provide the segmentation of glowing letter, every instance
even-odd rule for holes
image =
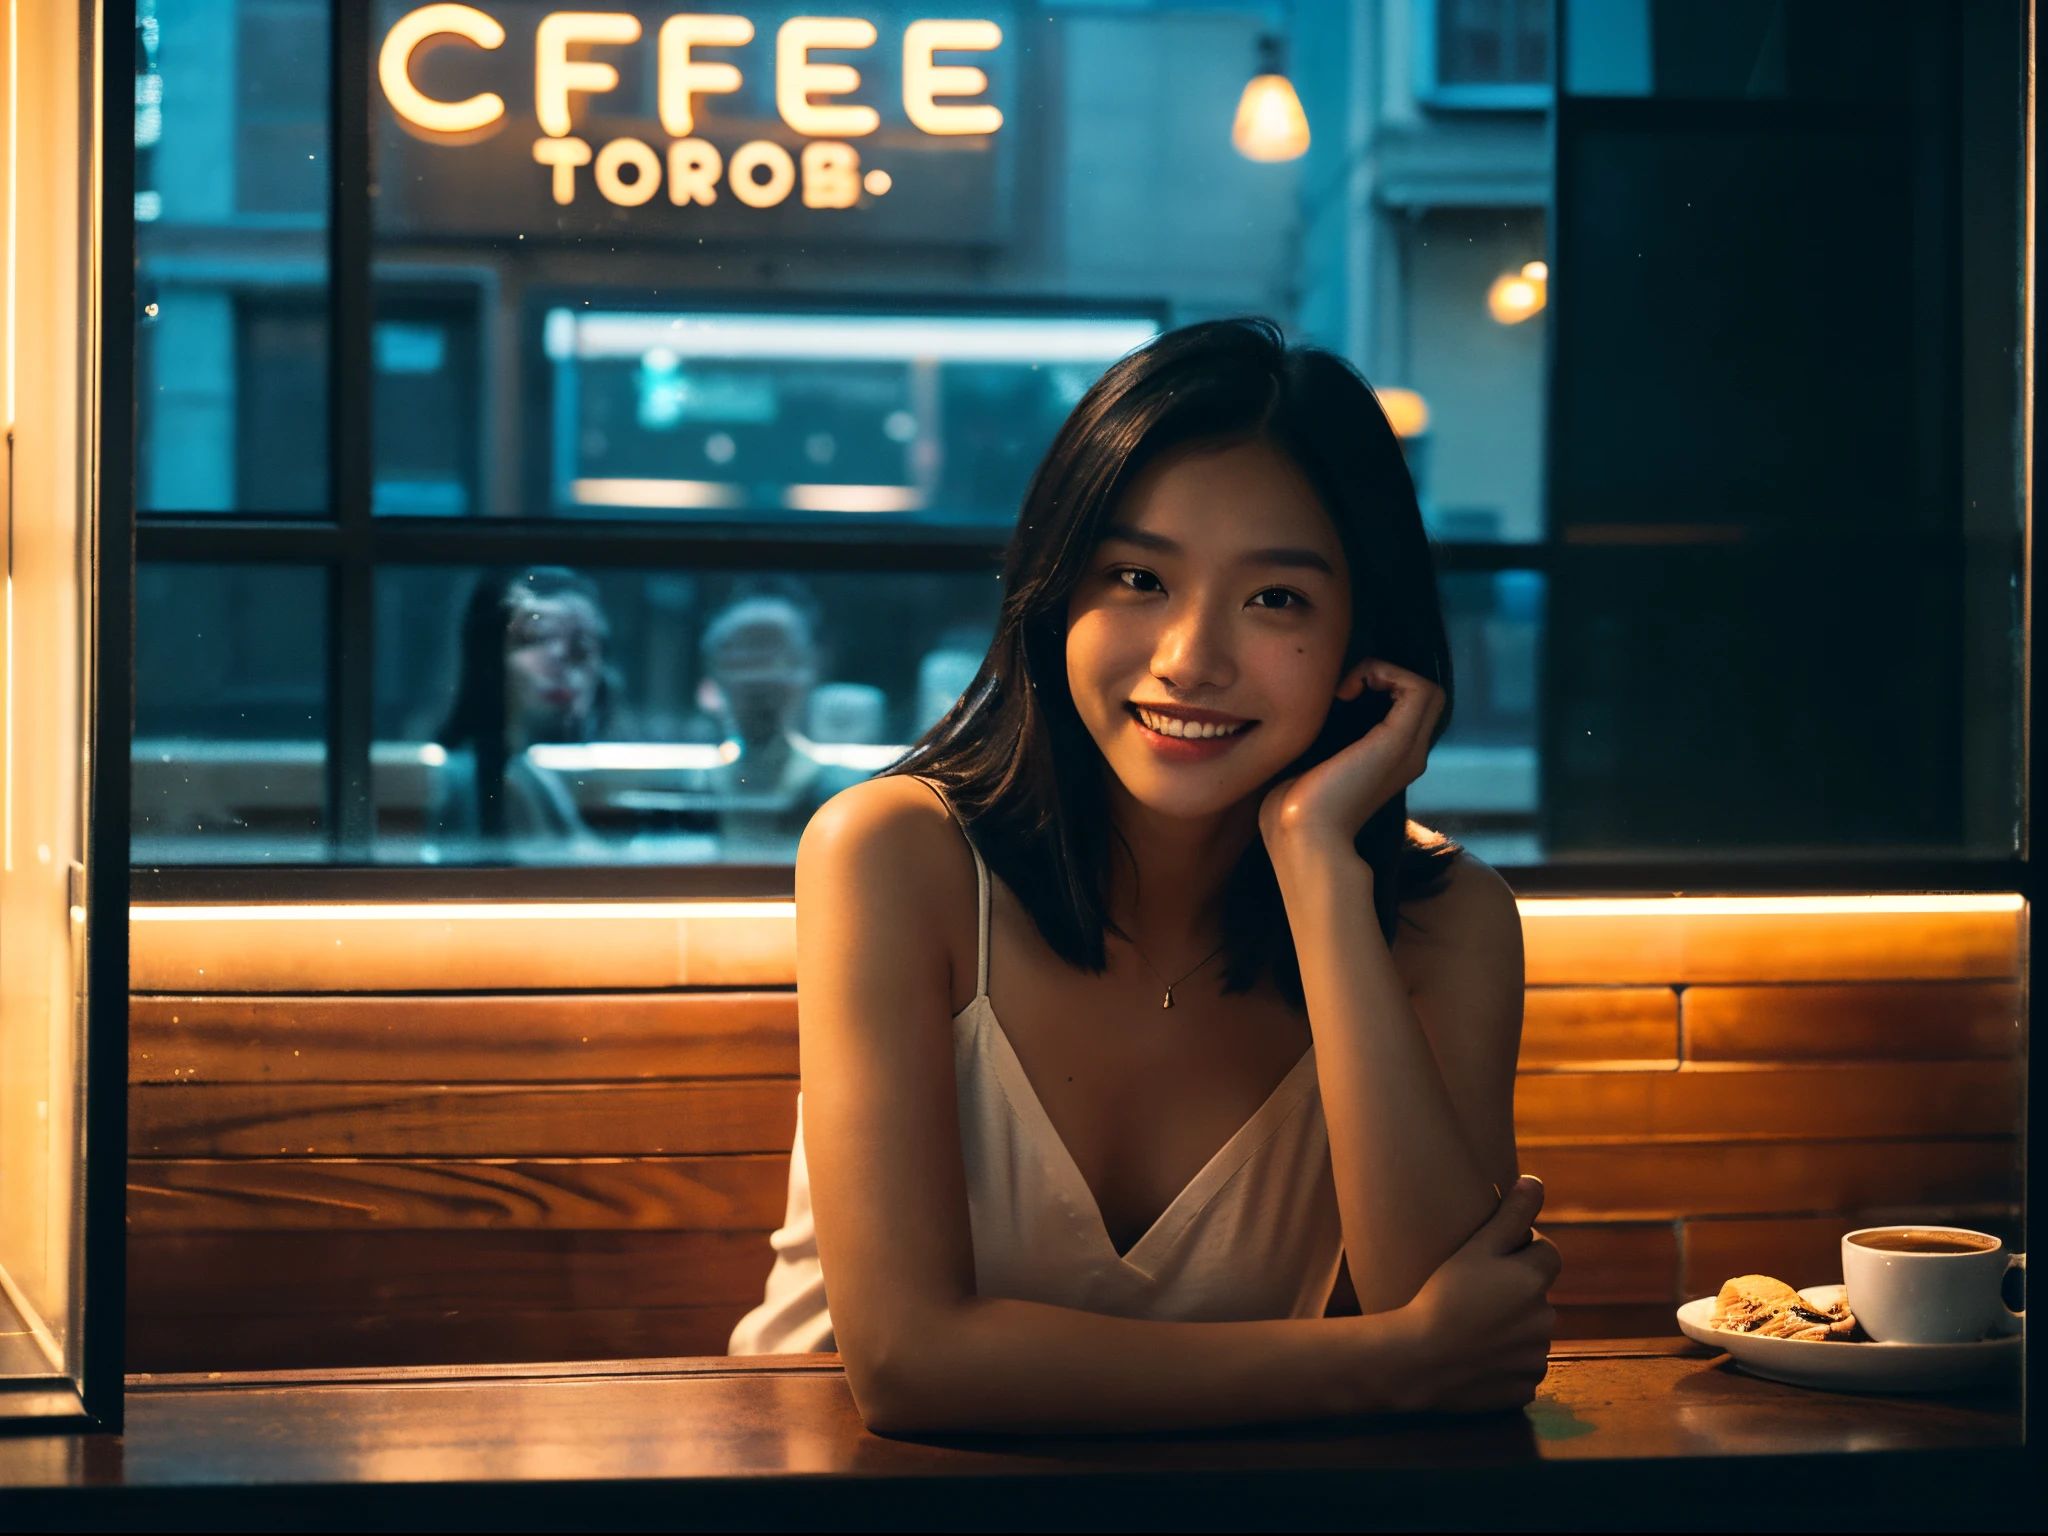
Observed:
[[[748,142],[735,151],[729,162],[727,180],[728,186],[740,201],[754,208],[769,208],[782,202],[793,188],[796,177],[796,167],[787,151],[774,141],[757,140]],[[765,184],[755,182],[753,172],[758,167],[767,167],[771,179]]]
[[[604,93],[616,88],[619,78],[615,67],[605,63],[568,60],[567,49],[573,43],[629,44],[641,37],[640,21],[628,13],[556,12],[543,18],[536,31],[536,111],[542,129],[551,136],[567,136],[572,126],[568,103],[569,93]]]
[[[815,141],[805,146],[801,159],[803,182],[802,203],[808,208],[838,208],[855,206],[861,189],[858,152],[849,144],[829,141]]]
[[[732,93],[740,87],[743,76],[733,64],[695,61],[689,56],[692,46],[735,47],[750,42],[755,28],[749,19],[737,16],[680,14],[668,18],[658,33],[659,81],[659,112],[664,129],[675,138],[686,138],[696,131],[691,101],[692,94]]]
[[[670,145],[668,155],[669,194],[672,203],[681,206],[697,203],[709,206],[717,201],[716,184],[723,170],[722,158],[718,150],[707,141],[692,138],[679,140]]]
[[[553,167],[552,190],[554,201],[559,205],[569,205],[574,199],[574,168],[590,163],[592,153],[587,143],[579,137],[545,138],[535,141],[532,150],[535,162]]]
[[[601,194],[610,202],[618,206],[637,207],[649,201],[660,188],[661,164],[654,151],[641,141],[628,137],[611,141],[598,153],[593,169],[593,179]],[[635,180],[628,184],[620,176],[620,171],[625,164],[633,165],[637,174]]]
[[[1001,111],[992,105],[938,105],[933,98],[979,95],[988,88],[986,73],[973,66],[939,66],[932,58],[937,51],[989,51],[999,46],[1003,37],[997,24],[984,20],[920,20],[906,28],[903,59],[903,96],[906,113],[917,128],[932,135],[990,134],[1002,127]]]
[[[444,34],[458,35],[484,49],[496,49],[505,41],[505,30],[494,18],[466,5],[443,3],[427,5],[402,17],[388,33],[379,54],[379,78],[388,100],[400,117],[422,129],[444,133],[463,133],[484,127],[505,115],[503,98],[488,91],[453,104],[425,96],[413,83],[408,72],[413,53],[426,38]]]
[[[858,137],[874,132],[881,122],[877,110],[863,105],[813,105],[810,96],[842,95],[860,89],[859,71],[848,65],[811,63],[807,55],[812,48],[863,49],[872,46],[878,37],[874,25],[864,19],[797,17],[783,24],[777,38],[777,107],[785,122],[797,132],[814,137]]]

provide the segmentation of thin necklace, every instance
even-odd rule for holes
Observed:
[[[1133,938],[1131,943],[1134,950],[1164,987],[1162,1009],[1170,1009],[1174,1006],[1173,999],[1174,989],[1204,967],[1227,947],[1227,940],[1216,947],[1180,977],[1168,982]]]

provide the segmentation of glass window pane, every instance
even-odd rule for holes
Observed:
[[[324,0],[139,0],[135,122],[138,279],[143,308],[138,336],[138,504],[144,512],[306,514],[327,509],[327,409],[328,7]]]
[[[788,863],[807,817],[829,796],[890,763],[953,703],[977,669],[992,636],[1000,589],[992,573],[812,573],[405,567],[381,572],[377,592],[379,663],[375,707],[379,858],[407,862]]]
[[[133,856],[136,863],[300,862],[325,858],[326,572],[319,568],[254,565],[149,564],[138,568],[136,604],[136,718],[132,756]]]
[[[1539,823],[1539,714],[1547,583],[1542,573],[1530,569],[1492,572],[1454,572],[1439,578],[1453,658],[1454,702],[1450,726],[1430,756],[1428,770],[1409,790],[1409,814],[1426,824],[1453,835],[1475,855],[1499,866],[1542,863],[1544,852]]]

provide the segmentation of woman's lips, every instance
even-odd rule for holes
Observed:
[[[1169,761],[1189,763],[1212,761],[1225,755],[1254,728],[1259,722],[1214,711],[1175,707],[1160,707],[1132,702],[1127,707],[1147,745]]]

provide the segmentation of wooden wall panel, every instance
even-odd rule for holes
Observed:
[[[2018,976],[2023,916],[2020,910],[1890,910],[1882,897],[1845,910],[1770,910],[1772,903],[1688,903],[1682,900],[1612,902],[1524,899],[1521,906],[1530,985],[1600,985],[2008,979]]]
[[[788,986],[794,983],[794,907],[787,901],[699,902],[432,903],[403,905],[221,907],[137,905],[131,924],[131,989],[138,992],[212,993],[439,992],[654,989],[689,986],[731,988]]]
[[[205,1158],[241,1156],[607,1157],[787,1151],[794,1138],[797,1086],[791,1079],[713,1080],[647,1084],[217,1083],[140,1084],[130,1088],[130,1153],[135,1156]]]
[[[1675,1223],[1587,1225],[1543,1222],[1539,1229],[1557,1246],[1564,1268],[1551,1293],[1552,1304],[1561,1307],[1674,1303],[1680,1241]]]
[[[131,1308],[127,1321],[130,1370],[151,1373],[643,1359],[724,1354],[733,1327],[752,1303],[732,1302],[685,1307],[549,1308],[524,1312],[405,1314],[297,1313],[238,1317],[229,1324]]]
[[[1678,994],[1671,987],[1532,987],[1526,992],[1519,1066],[1524,1072],[1558,1066],[1579,1067],[1598,1062],[1623,1062],[1638,1066],[1660,1063],[1676,1066],[1679,1050]]]
[[[1577,1146],[1558,1144],[1523,1148],[1522,1169],[1543,1179],[1547,1189],[1544,1219],[1555,1222],[1672,1220],[1680,1217],[1867,1210],[1895,1204],[1954,1210],[2006,1204],[2018,1199],[2019,1163],[2016,1143],[2009,1137],[1966,1140],[1705,1141]]]
[[[1994,1058],[2017,1057],[2020,1043],[2021,990],[2016,981],[1752,987],[1697,986],[1685,989],[1681,1002],[1686,1057],[1696,1061],[1764,1061],[1819,1058],[1852,1060]]]
[[[493,996],[136,996],[130,1010],[131,1081],[138,1083],[203,1082],[490,1082],[795,1076],[797,1069],[796,1004],[794,991],[540,994]]]
[[[385,1228],[429,1230],[520,1229],[562,1231],[651,1230],[764,1232],[780,1224],[787,1200],[788,1154],[686,1158],[425,1161],[323,1160],[131,1160],[128,1187],[128,1223],[134,1233],[322,1231]]]
[[[772,1258],[765,1232],[402,1231],[137,1233],[129,1241],[130,1267],[142,1284],[131,1289],[131,1311],[218,1320],[223,1327],[247,1317],[328,1314],[351,1316],[520,1313],[550,1309],[664,1308],[734,1303],[748,1308],[759,1301]]]
[[[2019,1127],[2020,1079],[2016,1064],[2004,1060],[1771,1066],[1750,1064],[1659,1072],[1564,1072],[1523,1075],[1518,1081],[1515,1104],[1518,1140],[1525,1148],[1608,1139],[1631,1142],[1660,1138],[1746,1140],[1767,1137],[1924,1137],[1958,1133],[2013,1136]]]

